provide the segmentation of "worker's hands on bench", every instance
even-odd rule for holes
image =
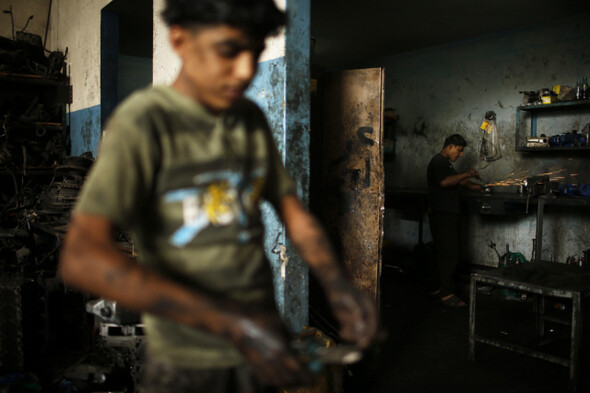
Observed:
[[[472,168],[464,172],[468,177],[473,178],[479,178],[479,173],[476,169]]]
[[[363,349],[368,347],[378,336],[379,325],[377,308],[374,302],[364,293],[354,287],[350,281],[343,277],[337,277],[325,282],[324,285],[328,299],[335,317],[337,318],[341,326],[340,334],[341,338],[352,343]]]
[[[271,313],[251,313],[238,318],[237,322],[232,329],[236,330],[233,341],[251,366],[258,380],[264,385],[281,386],[295,386],[308,385],[313,382],[313,377],[310,371],[301,362],[295,353],[289,346],[289,336],[279,316]]]

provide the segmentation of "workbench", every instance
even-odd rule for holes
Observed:
[[[476,343],[485,344],[546,360],[569,368],[569,380],[571,391],[575,392],[578,384],[580,352],[582,341],[583,300],[590,296],[590,268],[567,265],[562,263],[546,262],[534,262],[526,264],[515,265],[509,267],[471,274],[469,308],[469,359],[475,361],[475,355]],[[569,349],[569,358],[557,356],[544,352],[539,349],[516,344],[494,338],[484,337],[476,333],[476,311],[478,288],[478,284],[482,284],[524,292],[534,295],[535,334],[537,338],[543,337],[545,333],[545,320],[570,326]],[[553,316],[545,315],[545,296],[549,296],[565,299],[571,299],[572,304],[570,320],[564,320]]]
[[[543,233],[543,227],[545,207],[550,206],[578,208],[590,208],[590,198],[577,196],[549,194],[544,194],[536,196],[531,196],[514,192],[494,192],[490,194],[484,194],[478,191],[468,190],[463,190],[460,194],[462,209],[467,213],[479,213],[483,215],[495,215],[526,214],[536,212],[535,257],[536,262],[542,261]],[[385,192],[385,208],[400,209],[403,219],[417,221],[419,225],[419,244],[423,243],[423,216],[427,212],[428,204],[427,190],[423,189],[388,188]]]

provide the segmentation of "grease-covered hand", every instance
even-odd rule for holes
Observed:
[[[464,172],[469,176],[467,177],[474,178],[479,178],[479,173],[476,169],[472,168]]]
[[[364,293],[353,286],[351,282],[342,277],[330,281],[325,288],[332,311],[340,323],[341,327],[340,334],[341,338],[354,344],[361,348],[366,348],[376,339],[378,331],[379,325],[377,308],[372,300]]]
[[[278,315],[270,313],[261,313],[251,314],[240,317],[234,327],[235,333],[233,341],[246,359],[260,383],[273,386],[291,386],[308,385],[312,383],[313,379],[311,372],[303,365],[289,345],[288,333]]]

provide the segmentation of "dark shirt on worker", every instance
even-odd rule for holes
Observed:
[[[460,214],[460,208],[459,185],[443,188],[439,183],[447,177],[458,174],[448,159],[438,152],[430,161],[427,170],[428,192],[429,207],[431,211],[445,211]]]

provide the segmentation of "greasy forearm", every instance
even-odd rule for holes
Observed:
[[[98,296],[117,301],[123,307],[140,312],[146,312],[165,317],[183,324],[226,336],[231,333],[223,331],[223,326],[231,326],[235,321],[235,314],[230,313],[231,305],[223,304],[213,298],[185,288],[165,279],[159,275],[139,264],[120,252],[113,243],[107,240],[101,240],[91,233],[87,233],[84,227],[79,225],[73,219],[69,233],[64,243],[61,255],[60,272],[64,281],[72,286]]]
[[[220,299],[208,293],[179,285],[144,267],[120,253],[111,240],[111,223],[103,218],[84,214],[73,217],[61,254],[60,269],[62,278],[65,282],[82,290],[116,301],[123,307],[140,312],[155,314],[197,329],[205,330],[231,341],[253,367],[255,373],[261,382],[277,386],[308,381],[309,375],[287,345],[288,341],[287,333],[277,313],[266,310],[247,309],[235,303]]]

